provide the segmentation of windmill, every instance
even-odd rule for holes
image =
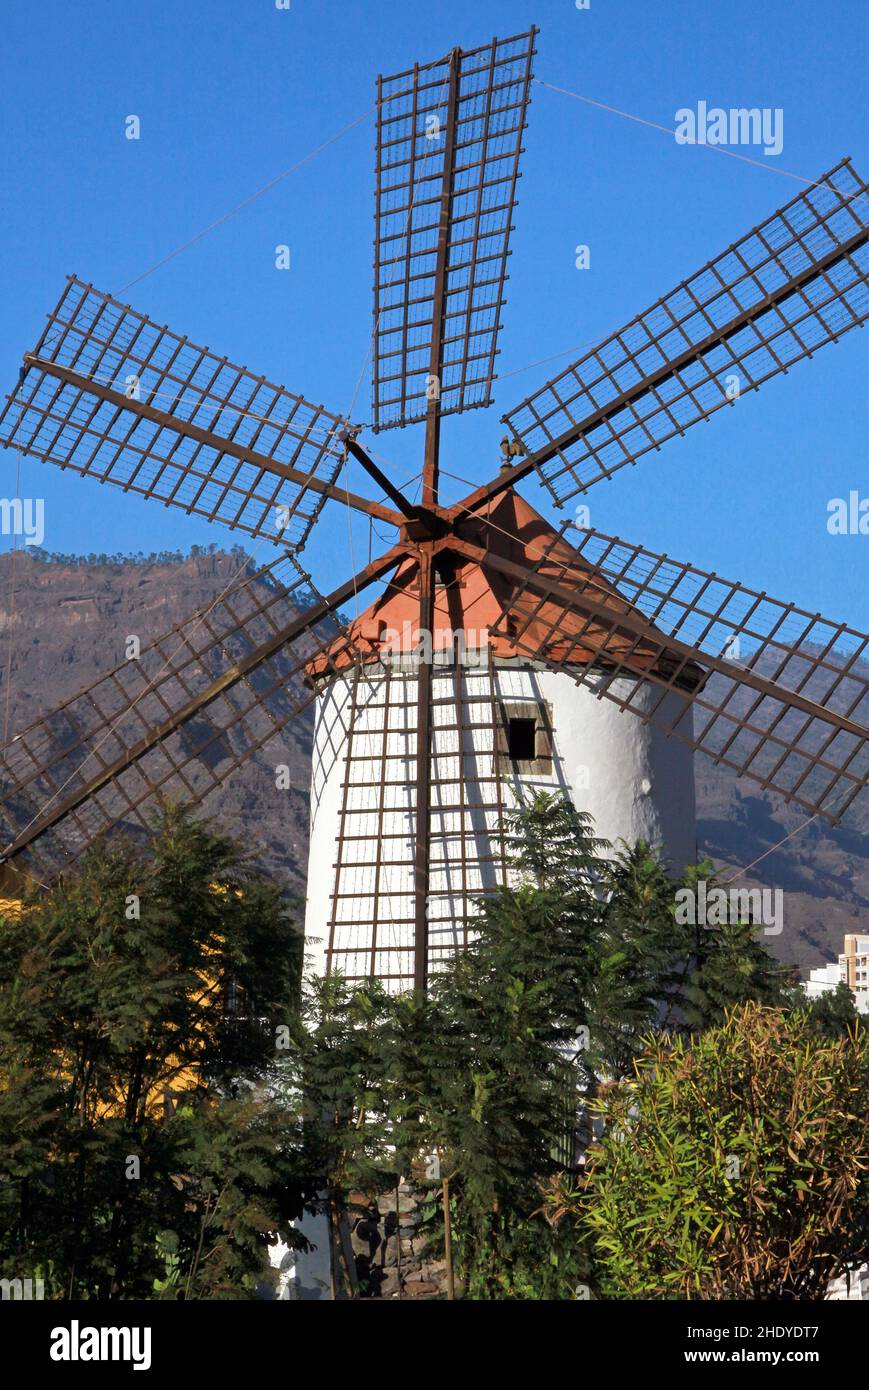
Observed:
[[[867,637],[847,626],[620,539],[569,525],[556,532],[515,490],[535,474],[560,506],[864,323],[869,269],[868,189],[846,158],[692,276],[506,413],[499,471],[453,505],[440,502],[442,418],[491,404],[536,29],[377,80],[372,433],[420,424],[423,441],[421,500],[410,500],[359,441],[360,427],[191,342],[71,277],[0,416],[1,441],[39,459],[276,543],[279,558],[258,572],[248,566],[216,601],[20,733],[2,752],[2,859],[51,874],[112,827],[146,825],[148,803],[162,790],[199,800],[316,702],[308,934],[324,967],[422,989],[443,956],[463,945],[472,901],[504,878],[504,808],[517,786],[560,783],[611,832],[647,827],[679,852],[693,832],[693,750],[835,823],[867,782]],[[386,525],[394,539],[381,556],[321,597],[297,557],[330,500]],[[375,498],[350,493],[340,475],[349,456],[372,478]],[[345,622],[340,607],[374,587],[375,599],[361,616]]]

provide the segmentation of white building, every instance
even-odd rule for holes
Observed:
[[[823,994],[837,988],[839,984],[844,982],[844,975],[838,962],[817,967],[810,970],[809,979],[803,983],[803,989],[809,999],[817,999]]]
[[[853,994],[857,1010],[862,1014],[869,1013],[869,935],[857,934],[847,934],[844,939],[844,948],[836,963],[829,963],[811,970],[808,981],[803,982],[803,989],[809,999],[814,999],[829,991],[834,990],[841,984],[846,984]]]
[[[415,560],[405,561],[380,599],[351,624],[352,655],[339,644],[307,669],[319,688],[313,758],[306,942],[309,968],[320,975],[339,970],[350,980],[375,975],[396,991],[413,985],[417,676],[420,654],[430,642],[433,672],[428,970],[468,943],[476,900],[505,879],[505,815],[520,791],[561,789],[594,818],[594,833],[610,841],[645,839],[663,846],[678,870],[696,859],[693,754],[688,742],[656,731],[642,719],[658,701],[687,738],[691,729],[690,699],[703,673],[666,649],[666,638],[638,643],[629,635],[614,638],[610,625],[562,611],[561,605],[511,587],[500,572],[457,555],[439,574],[433,634],[419,632],[419,576]],[[492,505],[485,543],[515,561],[537,566],[547,551],[564,586],[574,576],[578,593],[589,576],[588,563],[512,490]],[[679,666],[679,684],[665,693],[651,680],[612,675],[622,651],[629,651],[633,667],[659,677]],[[596,577],[594,596],[616,614],[631,611],[617,591]],[[604,684],[629,710],[598,694]],[[567,672],[548,669],[551,661],[567,664]]]
[[[831,1301],[869,1301],[869,1266],[863,1265],[847,1277],[843,1276],[829,1283],[826,1298]]]

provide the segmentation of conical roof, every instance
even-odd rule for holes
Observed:
[[[496,556],[548,576],[562,588],[576,587],[615,615],[630,614],[642,619],[650,635],[638,643],[632,635],[615,633],[605,618],[588,622],[577,613],[567,612],[558,600],[540,601],[540,595],[505,576],[486,561],[475,562],[458,553],[451,557],[452,576],[436,587],[432,647],[434,653],[455,650],[458,632],[469,650],[489,649],[496,660],[528,662],[533,651],[539,659],[584,667],[592,663],[611,667],[629,652],[631,670],[649,670],[666,678],[684,662],[681,654],[660,645],[668,640],[516,492],[510,488],[493,500],[485,511],[462,522],[462,536]],[[349,640],[340,638],[310,663],[306,671],[311,678],[350,665],[359,657],[364,661],[390,660],[419,648],[419,564],[411,556],[401,564],[382,595],[349,625]],[[693,662],[681,671],[676,686],[694,691],[706,674]],[[594,590],[587,589],[590,574],[594,574]]]

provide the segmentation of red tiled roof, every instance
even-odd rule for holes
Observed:
[[[649,623],[650,640],[634,646],[635,637],[613,632],[605,620],[594,620],[587,626],[579,614],[565,611],[557,599],[540,603],[540,595],[515,583],[492,566],[455,555],[455,581],[436,589],[432,645],[435,653],[452,647],[460,630],[468,648],[489,647],[496,658],[530,660],[529,648],[541,652],[541,659],[585,666],[592,662],[611,666],[632,647],[630,662],[632,670],[651,669],[664,677],[683,660],[676,652],[659,646],[667,639]],[[568,589],[574,576],[577,588],[584,589],[594,568],[511,488],[494,500],[485,512],[462,523],[462,536],[494,554],[542,574]],[[400,565],[384,593],[350,625],[350,643],[340,638],[307,666],[307,674],[313,678],[327,670],[351,665],[356,656],[375,662],[383,653],[411,652],[419,645],[419,582],[417,561],[410,557]],[[587,596],[614,613],[643,616],[598,573]],[[678,687],[695,689],[706,673],[693,663],[680,673]],[[517,647],[508,634],[519,634]],[[493,634],[496,624],[504,635]]]

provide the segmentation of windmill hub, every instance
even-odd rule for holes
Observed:
[[[400,536],[416,543],[441,539],[453,530],[453,521],[449,512],[437,505],[413,507],[414,515],[408,517],[400,530]]]

